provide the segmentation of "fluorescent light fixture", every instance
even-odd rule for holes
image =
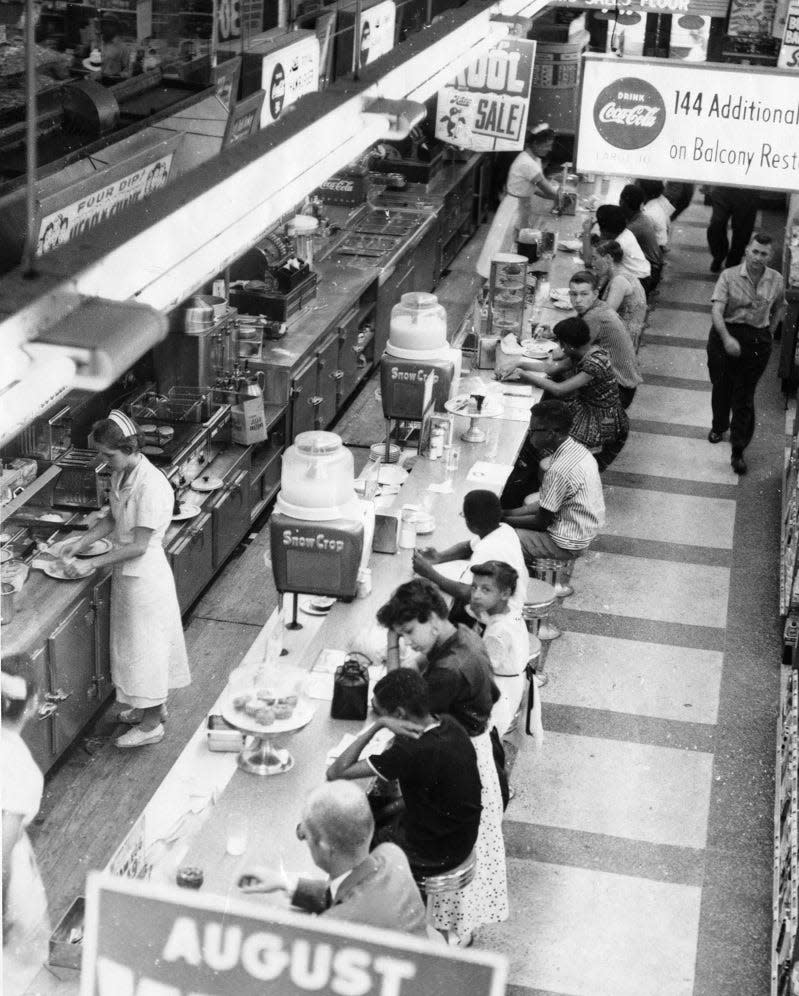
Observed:
[[[426,118],[426,108],[424,104],[408,100],[393,100],[386,98],[380,97],[368,101],[364,108],[364,115],[377,116],[387,119],[388,127],[385,133],[381,136],[383,140],[399,140],[407,138],[412,128],[421,123]]]
[[[54,352],[30,342],[24,349],[8,350],[3,352],[3,378],[5,382],[0,389],[0,447],[16,436],[37,417],[45,413],[71,390],[75,373],[75,364],[68,356]]]

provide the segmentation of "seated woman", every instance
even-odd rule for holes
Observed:
[[[561,364],[544,364],[544,373],[530,368],[536,361],[519,361],[516,366],[500,376],[504,379],[517,379],[542,389],[551,396],[566,401],[572,411],[574,421],[569,435],[594,453],[599,470],[604,470],[616,457],[623,447],[629,432],[629,421],[620,399],[618,384],[607,351],[591,343],[589,328],[583,319],[574,317],[563,320],[554,326],[553,333],[566,357],[571,361],[571,370],[564,380],[554,380],[548,375],[561,369]]]
[[[595,247],[592,265],[599,279],[600,298],[619,314],[637,351],[646,319],[648,307],[644,290],[640,280],[622,271],[623,250],[615,240],[601,242]]]
[[[490,734],[490,718],[493,705],[499,698],[488,655],[480,637],[463,625],[455,626],[449,621],[447,604],[437,587],[425,579],[414,579],[399,586],[377,613],[378,622],[388,629],[388,671],[399,668],[399,636],[423,657],[420,671],[428,687],[430,711],[437,716],[448,712],[462,725],[471,738],[476,753],[481,785],[482,812],[476,847],[477,869],[473,882],[460,892],[431,898],[430,907],[433,925],[440,930],[456,934],[467,944],[473,930],[481,924],[504,921],[509,916],[504,843],[502,833],[503,800]]]
[[[493,706],[491,720],[501,739],[511,729],[525,688],[525,667],[530,654],[530,638],[520,611],[509,608],[509,600],[516,586],[518,574],[509,564],[499,561],[489,561],[472,566],[471,594],[468,611],[483,627],[483,640],[501,697]]]

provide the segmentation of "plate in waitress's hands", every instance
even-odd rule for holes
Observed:
[[[110,539],[106,538],[102,538],[95,541],[86,549],[76,554],[80,558],[92,558],[103,554],[110,551],[113,545]]]
[[[89,565],[80,564],[81,573],[78,577],[73,577],[65,573],[64,565],[59,561],[54,561],[43,568],[44,573],[48,576],[55,579],[65,581],[74,581],[81,580],[95,572],[95,568]]]

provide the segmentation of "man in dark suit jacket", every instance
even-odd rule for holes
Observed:
[[[426,912],[406,857],[400,848],[391,843],[381,844],[370,853],[369,849],[374,830],[374,822],[368,801],[361,788],[347,781],[331,781],[313,790],[306,799],[297,832],[300,839],[305,840],[315,864],[329,876],[327,880],[305,879],[290,875],[279,869],[257,866],[246,869],[240,880],[241,891],[249,893],[284,891],[295,907],[324,916],[427,937]]]

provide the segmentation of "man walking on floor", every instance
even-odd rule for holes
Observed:
[[[773,250],[771,236],[756,232],[746,248],[743,263],[724,270],[718,278],[712,297],[712,324],[707,345],[708,368],[712,386],[712,426],[707,439],[714,444],[720,442],[726,430],[730,428],[731,465],[736,474],[745,474],[747,467],[743,453],[754,435],[755,421],[754,397],[757,384],[767,365],[774,331],[781,321],[785,307],[783,278],[778,271],[768,266]]]

